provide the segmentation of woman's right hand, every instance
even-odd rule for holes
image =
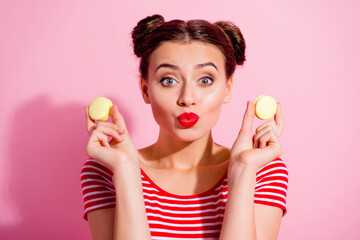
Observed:
[[[110,110],[110,116],[113,122],[106,122],[98,121],[97,123],[89,117],[89,107],[84,108],[86,112],[87,128],[88,132],[90,136],[85,150],[86,155],[108,166],[112,170],[115,168],[116,164],[122,161],[138,161],[138,151],[135,145],[131,139],[127,130],[123,116],[119,112],[116,105],[113,105]],[[112,138],[110,142],[108,141],[108,137]]]

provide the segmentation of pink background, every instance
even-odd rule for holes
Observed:
[[[360,32],[358,12],[360,5],[358,1],[283,1],[197,1],[189,0],[177,1],[103,1],[0,1],[0,107],[2,116],[0,122],[0,239],[91,239],[87,223],[82,218],[83,209],[80,182],[80,170],[85,160],[84,149],[87,139],[83,107],[99,96],[107,96],[117,104],[125,117],[131,136],[139,148],[147,146],[156,140],[158,128],[153,118],[150,107],[143,102],[138,86],[138,60],[132,53],[130,32],[139,20],[155,13],[161,13],[167,21],[178,18],[186,20],[198,18],[211,21],[224,20],[232,21],[241,28],[247,43],[247,60],[244,67],[237,69],[234,79],[235,86],[233,98],[229,104],[224,105],[222,114],[214,130],[214,138],[219,143],[231,147],[240,127],[247,100],[254,100],[259,95],[266,94],[274,96],[282,104],[285,127],[281,140],[285,150],[283,158],[289,170],[288,213],[283,219],[278,239],[360,239],[359,217],[360,213],[359,143],[358,139],[360,118],[359,95]],[[262,122],[257,119],[254,128]]]

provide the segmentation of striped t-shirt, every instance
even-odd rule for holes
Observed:
[[[227,173],[212,187],[205,192],[199,194],[186,196],[172,194],[162,189],[154,183],[141,168],[141,175],[145,208],[151,233],[152,239],[218,239],[222,225],[228,192],[228,186]],[[114,186],[112,182],[112,172],[110,169],[93,159],[88,159],[83,166],[81,173],[81,184],[84,203],[84,213],[83,218],[87,221],[87,214],[92,211],[107,208],[114,208],[116,203]],[[288,178],[288,173],[287,168],[282,159],[277,158],[272,161],[257,171],[256,183],[254,197],[254,204],[261,204],[278,207],[283,210],[283,215],[287,213],[286,201]]]

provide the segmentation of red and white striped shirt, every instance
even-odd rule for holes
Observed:
[[[228,192],[227,173],[211,188],[205,192],[198,194],[185,196],[172,194],[162,189],[153,182],[141,168],[141,173],[144,201],[151,234],[153,240],[164,239],[218,239],[222,225]],[[81,182],[84,204],[84,213],[83,218],[87,221],[87,214],[92,211],[107,208],[114,208],[116,203],[114,186],[112,182],[112,172],[110,169],[93,159],[88,159],[85,163],[81,171]],[[286,205],[286,201],[288,178],[288,173],[287,168],[282,159],[278,158],[272,161],[257,171],[256,183],[254,197],[254,204],[261,204],[278,207],[283,210],[283,215],[287,213]]]

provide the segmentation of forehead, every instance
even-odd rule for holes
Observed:
[[[174,64],[182,68],[192,67],[194,65],[211,61],[219,68],[217,69],[224,71],[225,65],[225,57],[221,51],[218,47],[212,44],[199,41],[184,42],[174,41],[168,41],[161,43],[159,47],[152,52],[149,58],[149,68],[154,69],[160,64],[165,63],[169,63]]]

